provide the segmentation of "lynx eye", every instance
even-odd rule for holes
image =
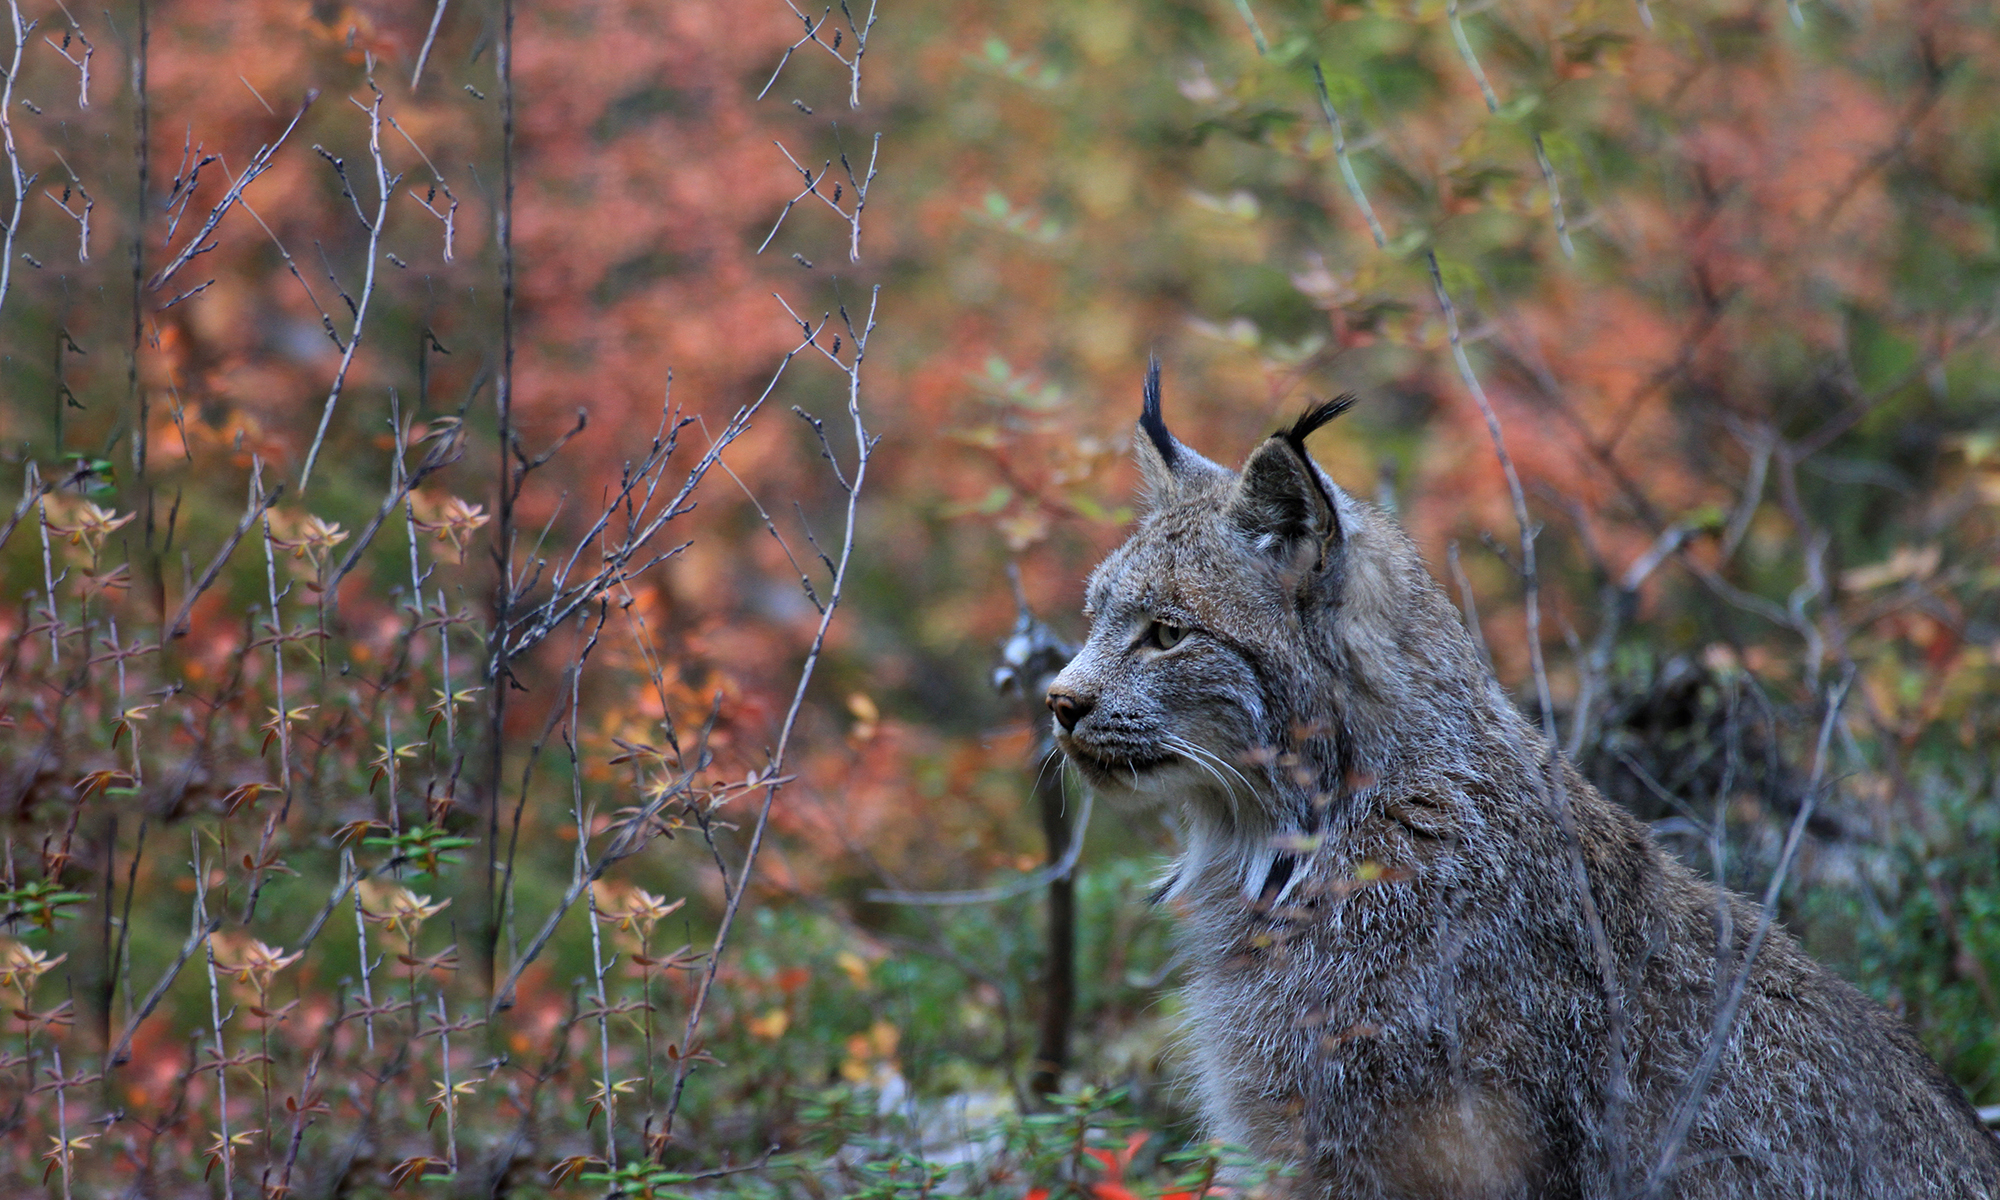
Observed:
[[[1187,632],[1186,627],[1155,619],[1150,625],[1148,631],[1148,641],[1160,650],[1170,650],[1182,641]]]

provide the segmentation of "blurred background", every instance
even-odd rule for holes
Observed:
[[[1517,519],[1474,388],[1488,399],[1521,474],[1539,556],[1542,650],[1564,750],[1699,869],[1761,896],[1795,821],[1805,832],[1778,911],[1813,953],[1903,1015],[1979,1105],[2000,1105],[2000,375],[2000,16],[1975,0],[1368,0],[1097,0],[795,9],[783,0],[371,4],[172,0],[89,9],[25,0],[6,39],[0,238],[0,809],[5,815],[0,1121],[15,1185],[103,1195],[717,1190],[822,1195],[1208,1189],[1228,1152],[1199,1149],[1175,1055],[1171,915],[1145,900],[1173,840],[1160,820],[1096,808],[1075,877],[1073,1036],[1060,1070],[1035,1059],[1052,967],[1038,808],[1035,706],[992,686],[998,646],[1026,610],[1075,638],[1082,578],[1131,521],[1130,441],[1147,354],[1164,360],[1166,418],[1183,441],[1228,464],[1316,396],[1362,398],[1317,451],[1336,481],[1400,514],[1524,706],[1534,708]],[[919,907],[870,893],[988,887],[1002,898]],[[1816,732],[1842,697],[1815,787]],[[851,394],[873,445],[861,479]],[[632,514],[673,514],[635,543]]]

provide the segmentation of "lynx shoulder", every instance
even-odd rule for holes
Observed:
[[[1695,877],[1564,763],[1550,770],[1550,747],[1499,687],[1409,539],[1389,516],[1341,491],[1306,455],[1304,439],[1345,407],[1321,404],[1229,471],[1173,439],[1161,418],[1156,367],[1148,378],[1138,447],[1149,501],[1136,532],[1094,572],[1087,589],[1088,642],[1049,689],[1061,746],[1080,772],[1107,798],[1168,805],[1186,835],[1170,892],[1181,919],[1194,1079],[1212,1132],[1291,1166],[1298,1193],[1334,1197],[2000,1197],[2000,1148],[1960,1092],[1896,1019],[1811,960],[1752,905]]]

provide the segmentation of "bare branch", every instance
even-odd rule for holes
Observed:
[[[675,1060],[674,1080],[666,1116],[666,1133],[671,1134],[689,1071],[696,1057],[695,1042],[716,977],[717,969],[748,889],[769,824],[770,815],[785,777],[781,775],[790,743],[833,619],[838,610],[854,552],[860,498],[875,440],[866,429],[860,404],[861,372],[868,340],[875,328],[880,286],[871,291],[871,304],[862,330],[847,324],[854,341],[854,359],[845,370],[848,388],[847,410],[855,440],[856,457],[848,478],[842,544],[827,598],[764,775],[769,781],[736,879],[728,883],[728,901],[709,953],[685,1025],[680,1054]]]
[[[413,71],[410,87],[413,93],[419,85],[441,24],[448,0],[438,0],[432,18]]]
[[[274,156],[297,126],[318,96],[317,90],[310,90],[298,110],[274,143],[260,147],[246,168],[221,200],[211,210],[199,231],[185,244],[180,252],[148,282],[148,290],[157,290],[189,261],[213,247],[207,240],[227,213],[241,198],[247,186],[271,167]]]
[[[1661,1144],[1660,1156],[1644,1182],[1643,1196],[1660,1196],[1704,1101],[1722,1057],[1728,1047],[1737,1014],[1758,955],[1774,921],[1777,901],[1805,830],[1822,792],[1831,737],[1854,673],[1851,668],[1826,697],[1825,712],[1818,735],[1811,776],[1798,811],[1789,828],[1781,853],[1764,893],[1758,923],[1742,949],[1742,956],[1726,993],[1715,1011],[1713,1028]],[[1718,966],[1729,957],[1731,948],[1725,941],[1717,942]]]
[[[329,574],[323,587],[322,600],[330,613],[337,610],[338,585],[353,568],[388,516],[429,476],[462,458],[464,440],[461,425],[455,426],[452,435],[436,441],[415,468],[407,472],[400,472],[374,514],[354,539],[350,549],[337,567]]]
[[[388,113],[383,117],[419,156],[432,173],[434,182],[428,194],[420,198],[413,188],[408,194],[442,223],[444,235],[442,258],[447,263],[454,261],[455,217],[460,202],[435,164],[409,133]],[[448,202],[443,212],[436,205],[436,194],[440,189]],[[439,11],[442,11],[444,0],[440,0]]]
[[[1315,60],[1314,76],[1323,113],[1332,131],[1336,158],[1349,194],[1364,217],[1378,249],[1386,247],[1387,241],[1383,228],[1364,192],[1350,160],[1342,122],[1331,100],[1321,65]]]
[[[13,204],[5,226],[4,237],[0,237],[0,308],[4,306],[10,287],[15,242],[20,228],[26,194],[37,176],[23,175],[12,124],[12,113],[15,102],[14,87],[19,75],[26,38],[38,22],[25,22],[20,14],[18,0],[8,0],[10,26],[13,32],[14,50],[6,74],[4,86],[0,86],[0,135],[8,162],[8,172],[13,188]]]
[[[1569,233],[1557,174],[1547,154],[1541,132],[1534,134],[1534,144],[1538,163],[1548,190],[1551,213],[1560,246],[1566,258],[1575,258],[1575,249]]]
[[[374,292],[380,239],[386,220],[389,200],[402,175],[389,176],[382,153],[380,139],[382,93],[376,88],[372,104],[365,107],[369,121],[369,148],[374,167],[378,199],[375,218],[371,223],[363,214],[362,221],[368,232],[364,281],[348,338],[302,470],[299,487],[302,495],[308,484],[355,353],[362,340],[368,308]],[[334,163],[345,184],[344,170],[337,158]],[[359,199],[354,197],[358,212]]]
[[[78,105],[80,109],[90,109],[89,94],[91,63],[94,52],[94,45],[83,33],[80,25],[65,11],[65,15],[69,17],[70,29],[65,31],[62,42],[58,44],[53,38],[45,35],[44,41],[79,71],[79,90]],[[69,47],[72,39],[81,44],[82,51],[81,58],[71,54]]]
[[[211,917],[203,924],[198,925],[186,941],[174,961],[163,974],[129,1020],[123,1032],[103,1060],[106,1071],[129,1060],[130,1046],[140,1024],[151,1014],[188,960],[223,923],[220,917]]]
[[[1455,43],[1462,58],[1479,87],[1489,113],[1496,113],[1499,107],[1496,95],[1468,40],[1460,17],[1458,0],[1447,0],[1446,13]]]
[[[4,547],[20,523],[41,497],[53,489],[53,485],[42,481],[36,464],[31,462],[27,464],[22,497],[13,510],[4,527],[0,527],[0,547]]]
[[[239,523],[202,575],[199,582],[189,590],[174,620],[164,628],[160,643],[161,647],[188,632],[190,615],[195,604],[214,582],[222,568],[250,528],[283,494],[285,485],[279,484],[267,494],[255,494]]]
[[[1606,934],[1564,782],[1564,766],[1541,639],[1539,584],[1535,543],[1539,528],[1531,520],[1522,486],[1496,414],[1466,354],[1455,307],[1444,284],[1434,250],[1426,253],[1435,293],[1446,322],[1450,347],[1461,379],[1480,410],[1505,477],[1519,531],[1527,644],[1547,748],[1543,796],[1567,844],[1573,885],[1596,962],[1609,1016],[1610,1033],[1609,1098],[1606,1117],[1611,1158],[1622,1178],[1625,1136],[1623,1111],[1628,1101],[1629,1069],[1624,1038],[1627,1021],[1624,994],[1611,944]]]

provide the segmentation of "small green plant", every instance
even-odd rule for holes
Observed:
[[[679,1188],[700,1176],[667,1170],[648,1159],[626,1163],[612,1170],[582,1172],[576,1176],[581,1182],[595,1184],[604,1189],[608,1197],[626,1197],[635,1200],[658,1200],[673,1193],[669,1190]]]
[[[386,848],[391,851],[391,861],[413,865],[419,874],[437,876],[442,865],[450,865],[454,860],[451,852],[476,844],[475,839],[451,835],[440,825],[418,824],[400,833],[365,837],[362,845]]]
[[[48,931],[54,931],[57,916],[67,916],[63,909],[91,899],[91,895],[64,889],[50,879],[30,881],[14,889],[0,892],[0,921],[10,925],[17,921],[25,921]]]
[[[858,1169],[862,1186],[853,1193],[853,1200],[926,1200],[949,1173],[947,1168],[909,1152],[894,1152],[883,1158],[862,1163]]]
[[[1125,1152],[1128,1161],[1135,1144],[1127,1135],[1138,1122],[1120,1109],[1127,1099],[1125,1090],[1085,1086],[1074,1092],[1049,1097],[1050,1111],[1025,1115],[1006,1130],[1008,1149],[1019,1158],[1019,1171],[1028,1178],[1028,1200],[1046,1200],[1050,1197],[1074,1197],[1078,1200],[1095,1195],[1089,1184],[1087,1172],[1092,1163],[1108,1166],[1111,1160],[1094,1157],[1094,1152]]]

